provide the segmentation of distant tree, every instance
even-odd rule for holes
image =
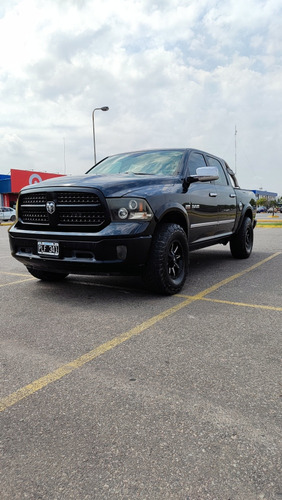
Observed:
[[[278,205],[277,201],[275,200],[271,200],[269,204],[269,207],[272,208],[272,214],[274,217],[275,209]]]
[[[256,203],[258,207],[259,206],[266,206],[268,205],[268,201],[266,197],[262,197],[258,199]]]

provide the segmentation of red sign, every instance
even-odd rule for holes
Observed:
[[[57,174],[41,172],[27,171],[25,170],[11,169],[11,190],[13,193],[17,193],[25,186],[35,184],[40,182],[54,177],[59,177],[64,175],[60,174]]]

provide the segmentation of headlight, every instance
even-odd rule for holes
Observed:
[[[152,219],[153,213],[149,205],[146,200],[139,198],[108,198],[107,201],[111,213],[111,217],[113,221],[122,221],[133,220],[148,221]]]

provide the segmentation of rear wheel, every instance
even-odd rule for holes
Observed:
[[[179,225],[170,223],[164,223],[157,229],[153,239],[151,251],[144,275],[144,280],[147,286],[151,289],[162,294],[171,295],[179,292],[184,285],[188,269],[188,246],[187,237],[184,231]]]
[[[251,254],[253,246],[253,227],[251,219],[246,216],[238,232],[234,235],[232,237],[230,241],[230,249],[233,257],[240,259],[248,258]]]
[[[64,278],[68,276],[68,273],[57,273],[46,271],[40,270],[30,267],[27,266],[27,269],[31,275],[43,281],[60,281],[64,279]]]

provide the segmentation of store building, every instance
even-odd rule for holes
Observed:
[[[63,174],[58,174],[43,172],[39,172],[23,170],[13,169],[11,171],[11,175],[6,175],[0,174],[0,206],[10,207],[14,208],[16,204],[17,198],[20,191],[24,186],[31,185],[49,179],[53,177],[59,177]]]
[[[251,190],[253,191],[255,195],[257,200],[258,200],[261,198],[267,198],[268,201],[273,200],[275,200],[278,195],[278,193],[265,191],[266,190]]]

